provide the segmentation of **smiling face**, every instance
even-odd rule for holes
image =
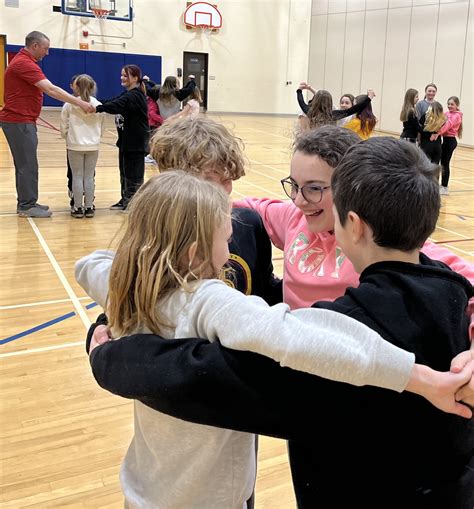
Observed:
[[[135,87],[137,86],[138,80],[139,79],[137,76],[133,76],[129,74],[123,69],[122,68],[121,75],[121,85],[128,90],[130,90]]]
[[[437,92],[436,88],[432,86],[428,86],[425,91],[425,97],[428,102],[432,102],[434,99]]]
[[[334,169],[317,155],[309,155],[302,152],[296,151],[292,157],[290,177],[299,188],[308,185],[314,185],[322,187],[330,186],[332,176]],[[305,217],[310,231],[314,233],[334,231],[334,217],[332,207],[333,203],[331,189],[323,190],[322,200],[317,203],[307,202],[299,191],[296,196],[294,203],[297,208],[301,210]]]
[[[451,112],[458,111],[458,106],[454,100],[452,99],[450,99],[447,104],[448,110]]]
[[[340,100],[340,109],[344,110],[348,109],[352,107],[352,104],[350,98],[346,96],[342,96]]]

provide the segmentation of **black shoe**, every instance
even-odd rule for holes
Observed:
[[[86,218],[93,218],[95,213],[93,208],[86,208],[84,214]]]
[[[78,208],[78,209],[71,210],[71,216],[75,218],[83,218],[84,216],[84,211],[82,208]]]
[[[123,199],[120,200],[120,201],[113,205],[108,208],[111,210],[124,210]]]

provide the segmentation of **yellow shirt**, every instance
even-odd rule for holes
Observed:
[[[367,140],[370,136],[372,131],[368,131],[364,130],[364,132],[361,127],[361,122],[359,118],[353,118],[342,127],[344,127],[354,131],[362,140]]]

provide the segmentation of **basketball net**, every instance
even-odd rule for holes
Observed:
[[[206,35],[204,36],[209,37],[214,31],[214,30],[211,26],[207,25],[198,25],[197,28],[200,29],[201,34]]]
[[[109,16],[110,12],[110,10],[99,8],[91,8],[91,10],[94,15],[96,19],[105,19]]]

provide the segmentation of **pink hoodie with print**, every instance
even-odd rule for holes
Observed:
[[[345,293],[346,288],[359,286],[359,275],[355,270],[351,262],[344,254],[338,245],[334,234],[329,232],[312,233],[308,228],[304,214],[291,202],[272,199],[245,198],[234,202],[234,206],[250,208],[258,212],[261,217],[267,232],[273,244],[284,252],[283,299],[292,309],[308,307],[318,300],[333,301]],[[441,261],[474,284],[474,265],[457,256],[447,249],[431,242],[426,242],[421,251],[430,258]]]

